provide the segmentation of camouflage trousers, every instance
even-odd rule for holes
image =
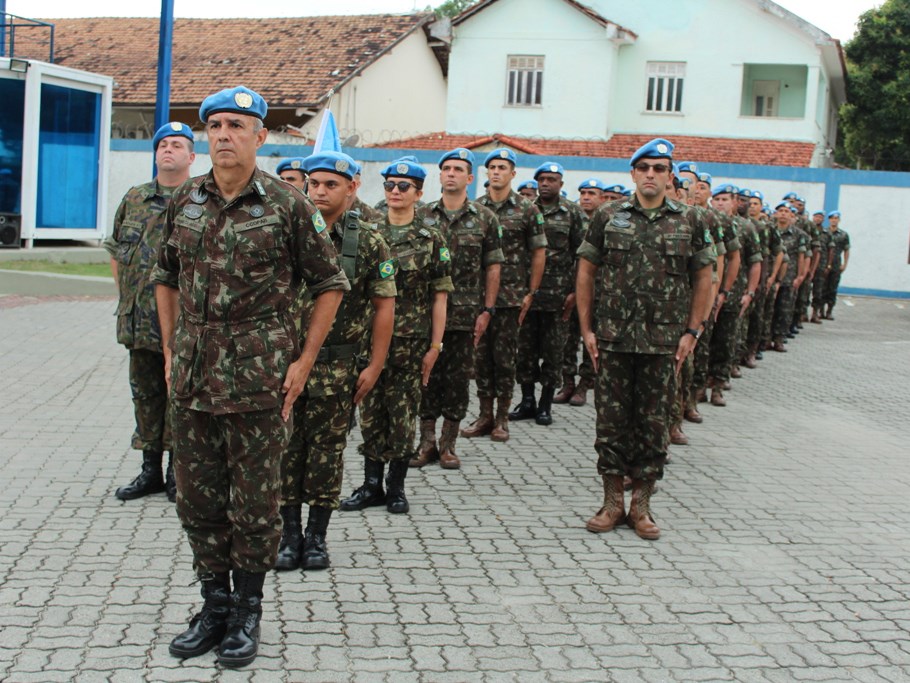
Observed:
[[[837,293],[841,277],[841,273],[839,267],[835,266],[826,276],[824,293],[823,298],[823,303],[831,305],[833,307],[837,299]]]
[[[773,286],[765,295],[761,320],[761,340],[767,342],[771,340],[772,334],[772,324],[776,305],[776,301],[779,295],[780,287]]]
[[[825,302],[826,273],[823,266],[819,264],[812,282],[812,307],[816,309],[821,309]]]
[[[674,386],[668,387],[672,391],[671,398],[671,408],[670,425],[680,425],[682,422],[684,409],[688,407],[695,407],[694,396],[692,391],[694,368],[693,356],[690,354],[684,362]]]
[[[712,340],[715,326],[712,313],[706,322],[704,330],[697,344],[693,353],[693,369],[692,386],[696,389],[704,388],[707,384],[710,361],[710,353]]]
[[[748,348],[757,350],[760,344],[763,340],[762,333],[762,324],[765,300],[768,295],[765,293],[764,285],[760,284],[756,289],[755,296],[747,312],[744,328],[742,335]]]
[[[722,307],[715,322],[710,344],[710,364],[709,368],[710,376],[719,381],[724,382],[730,380],[730,374],[735,358],[737,347],[740,302],[736,300]]]
[[[131,440],[131,447],[138,450],[161,452],[171,449],[170,418],[168,409],[167,388],[164,373],[164,355],[159,352],[141,349],[130,349],[129,379],[134,409],[136,427]]]
[[[775,302],[773,320],[771,333],[773,338],[782,338],[788,334],[791,326],[796,293],[792,286],[788,284],[781,284]]]
[[[517,371],[517,379],[520,384],[533,384],[538,381],[542,386],[558,387],[561,380],[561,369],[562,355],[566,338],[566,324],[562,319],[561,311],[546,311],[532,310],[527,314],[519,333]]]
[[[414,442],[417,412],[421,399],[421,382],[422,360],[429,347],[429,342],[422,338],[393,337],[385,366],[374,388],[364,399],[360,407],[360,424],[363,441],[359,448],[361,454],[371,459],[386,462],[409,459],[415,455]]]
[[[279,510],[281,459],[286,451],[294,421],[283,422],[279,407],[254,412],[215,414],[175,406],[172,412],[172,426],[175,439],[174,465],[177,488],[177,513],[193,551],[195,572],[199,575],[241,569],[250,572],[266,572],[272,568],[276,559],[281,531]]]
[[[281,495],[282,505],[304,505],[338,509],[343,473],[343,455],[353,416],[353,397],[357,376],[354,359],[316,364],[305,392],[299,397],[294,406],[294,426],[289,445],[282,459],[281,467],[282,489]],[[313,382],[317,373],[332,373],[333,392],[326,393],[320,382]]]
[[[801,322],[801,318],[806,312],[807,307],[809,303],[811,284],[807,278],[801,285],[796,293],[795,300],[792,324],[795,325]]]
[[[675,358],[673,354],[640,354],[611,352],[600,349],[598,380],[595,386],[596,431],[595,449],[598,455],[597,471],[601,475],[611,476],[622,475],[636,479],[653,480],[662,479],[669,442],[669,427],[672,399],[676,394]]]
[[[481,339],[475,353],[475,377],[478,397],[489,398],[501,397],[511,400],[516,374],[516,364],[519,330],[518,319],[521,308],[497,308],[484,335]]]
[[[423,388],[420,409],[420,419],[437,419],[441,416],[452,421],[459,422],[466,417],[469,399],[470,372],[474,362],[473,331],[446,330],[443,340],[443,348],[430,376],[428,386]]]
[[[580,326],[577,313],[577,309],[573,309],[567,325],[567,336],[563,351],[562,375],[564,380],[573,379],[577,374],[583,380],[588,381],[592,387],[596,379],[593,364],[584,346],[581,341]],[[578,363],[579,346],[581,347],[582,359],[581,364]],[[596,330],[596,321],[592,320],[592,327]]]

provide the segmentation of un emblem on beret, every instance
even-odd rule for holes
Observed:
[[[182,124],[178,122],[172,122],[169,124],[172,131],[178,132],[182,131]]]
[[[399,173],[403,174],[408,172],[409,168],[407,164],[403,163],[399,163],[396,167],[396,171]]]
[[[557,173],[558,173],[559,169],[557,165],[554,164],[549,167],[550,172]]]
[[[596,187],[597,183],[597,181],[592,179],[593,180],[588,181],[588,185],[591,187]]]
[[[501,150],[499,154],[500,158],[506,159],[510,156],[507,150]]]
[[[349,167],[349,163],[342,159],[340,159],[335,161],[334,167],[337,172],[342,173],[346,172]]]
[[[463,149],[460,149],[458,153],[458,157],[463,160],[467,159],[468,158],[468,154],[467,150]]]
[[[656,147],[657,151],[661,154],[665,154],[668,153],[668,146],[662,143],[658,143]]]
[[[251,107],[253,103],[253,98],[250,94],[243,92],[239,92],[234,94],[234,100],[237,106],[243,109],[247,109]]]
[[[299,160],[295,160],[290,163],[290,167],[295,170],[299,170],[301,166],[301,162]]]

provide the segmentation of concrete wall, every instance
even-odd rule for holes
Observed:
[[[842,281],[844,292],[910,298],[910,267],[907,263],[910,228],[910,173],[896,173],[719,164],[700,164],[700,169],[712,174],[717,185],[726,182],[763,191],[772,205],[791,189],[806,197],[808,211],[839,209],[843,215],[841,224],[851,237],[851,258]],[[439,198],[440,188],[437,161],[440,155],[437,151],[360,148],[347,151],[364,166],[361,198],[372,205],[383,197],[379,172],[392,160],[404,154],[414,154],[429,172],[423,198],[428,201]],[[152,154],[141,150],[148,141],[113,141],[112,164],[109,189],[108,224],[120,199],[130,186],[147,181],[150,176]],[[577,187],[583,179],[595,176],[610,184],[621,183],[628,186],[631,182],[628,160],[558,157],[557,161],[566,168],[565,187],[571,199],[578,199]],[[272,173],[282,157],[310,154],[310,147],[265,145],[261,150],[260,167]],[[517,182],[531,178],[535,169],[550,158],[519,155]],[[207,172],[210,167],[206,143],[198,143],[194,174]],[[481,166],[470,189],[471,197],[482,191],[485,173]]]

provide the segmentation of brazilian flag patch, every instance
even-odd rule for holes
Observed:
[[[709,229],[705,229],[704,232],[704,237],[706,244],[713,244],[713,241]]]
[[[315,227],[317,233],[323,232],[327,226],[325,221],[320,212],[318,211],[312,216],[312,220]]]
[[[498,227],[498,234],[499,238],[502,238],[503,232],[503,230],[501,224]]]
[[[384,279],[394,275],[395,271],[394,264],[392,260],[388,260],[380,263],[379,270],[380,276]]]
[[[441,247],[439,251],[439,257],[441,262],[450,262],[450,254],[449,249],[445,247]]]
[[[538,225],[543,225],[545,221],[543,216],[541,213],[537,213],[537,217],[536,215]]]
[[[721,240],[723,240],[724,236],[724,230],[722,226],[718,226],[718,235]]]

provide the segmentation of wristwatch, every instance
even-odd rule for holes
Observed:
[[[718,292],[718,295],[728,296],[729,294],[729,290],[720,289]]]
[[[481,314],[485,312],[489,314],[491,317],[495,315],[495,308],[493,307],[484,306],[481,310]]]
[[[753,291],[747,291],[746,293],[749,297],[754,299],[755,295],[755,292]]]
[[[432,349],[436,349],[441,352],[442,352],[443,348],[443,342],[433,343],[431,341],[430,348]]]
[[[530,290],[529,293],[532,298],[536,298],[536,297],[539,293],[539,289],[534,289],[536,290]]]
[[[700,331],[692,328],[686,328],[685,330],[685,334],[689,334],[693,336],[696,340],[700,340],[701,333]]]

